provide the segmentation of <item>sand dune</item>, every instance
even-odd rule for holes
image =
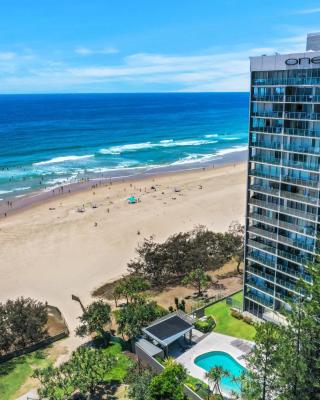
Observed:
[[[84,191],[48,201],[0,220],[0,301],[23,295],[44,300],[59,307],[63,313],[71,329],[77,325],[77,317],[81,311],[79,305],[71,300],[71,294],[79,295],[85,304],[91,302],[91,291],[102,283],[120,276],[126,272],[126,263],[135,255],[134,250],[140,240],[153,234],[158,241],[163,240],[173,233],[192,229],[195,225],[202,224],[213,230],[220,231],[226,230],[232,220],[244,221],[245,203],[245,179],[246,163],[211,169],[178,173],[155,177],[151,176],[142,180],[115,184]],[[138,204],[128,205],[126,200],[129,195],[134,195],[142,199]],[[80,213],[76,210],[84,205],[86,212]],[[174,191],[175,186],[179,188],[179,192]],[[152,190],[150,186],[155,186],[157,190]]]

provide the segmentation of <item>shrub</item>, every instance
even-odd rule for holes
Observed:
[[[239,320],[243,319],[243,315],[237,310],[235,309],[231,309],[231,315],[235,318],[239,319]]]
[[[247,323],[248,324],[252,325],[253,323],[253,321],[251,317],[249,316],[243,316],[243,321]]]
[[[212,316],[208,316],[205,320],[202,320],[198,319],[195,323],[195,328],[204,333],[207,333],[212,331],[215,326],[215,321],[213,317]]]

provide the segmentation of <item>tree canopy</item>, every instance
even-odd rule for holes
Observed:
[[[150,383],[150,400],[185,400],[186,398],[184,392],[184,385],[187,379],[187,372],[185,368],[180,364],[176,363],[173,359],[168,359],[165,363],[165,367],[163,371],[152,379]]]
[[[118,332],[122,335],[132,338],[141,334],[142,328],[147,326],[150,323],[159,317],[164,315],[166,311],[159,307],[156,302],[147,300],[142,297],[138,297],[134,303],[130,303],[126,304],[121,308],[115,312],[116,321],[118,325]]]
[[[35,371],[34,376],[39,379],[41,385],[38,391],[40,399],[53,400],[67,400],[71,399],[73,394],[77,392],[90,399],[92,398],[99,388],[107,383],[106,376],[116,364],[116,360],[114,356],[100,350],[83,347],[76,349],[69,361],[56,368],[51,366],[45,369]]]
[[[5,303],[0,303],[0,354],[4,354],[8,352],[23,348],[34,343],[38,342],[47,337],[47,333],[46,326],[48,318],[48,313],[46,304],[43,303],[30,298],[21,297],[14,300],[9,300]]]
[[[202,268],[196,268],[195,270],[191,271],[183,278],[182,283],[183,285],[187,285],[189,284],[193,286],[197,291],[199,296],[201,295],[202,291],[211,281],[210,277],[208,276]]]
[[[214,270],[219,268],[232,258],[240,254],[240,251],[243,247],[243,232],[239,227],[242,225],[232,225],[227,233],[218,233],[210,231],[204,227],[200,226],[189,232],[175,234],[169,237],[164,243],[156,243],[153,238],[146,239],[137,249],[138,258],[132,261],[128,265],[129,271],[142,276],[149,280],[152,284],[163,285],[178,277],[183,277],[191,271],[197,268],[205,270]]]
[[[301,281],[296,290],[300,290],[301,296],[296,296],[295,301],[291,303],[291,311],[285,312],[287,324],[280,326],[264,323],[257,327],[257,333],[255,337],[256,346],[252,353],[247,358],[248,371],[243,384],[244,397],[249,400],[257,399],[266,400],[272,399],[279,400],[313,400],[320,399],[320,276],[319,271],[320,265],[319,258],[315,264],[307,266],[312,279],[312,284]]]
[[[109,324],[111,320],[111,309],[110,305],[106,303],[101,300],[94,302],[85,308],[82,315],[79,318],[81,322],[80,326],[76,328],[76,334],[81,337],[89,335],[95,333],[99,336],[103,338],[107,343],[110,336],[105,330],[105,325]]]

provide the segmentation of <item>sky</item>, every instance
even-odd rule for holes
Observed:
[[[249,73],[249,56],[287,52],[304,52],[307,32],[320,32],[320,4],[318,0],[160,0],[0,0],[0,93],[66,93],[129,92],[205,92],[248,91]]]

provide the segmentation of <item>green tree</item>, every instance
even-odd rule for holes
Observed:
[[[199,297],[202,293],[202,291],[211,281],[210,277],[206,274],[202,268],[197,268],[186,275],[182,281],[183,286],[184,285],[188,285],[189,284],[193,286],[197,291]]]
[[[155,376],[151,381],[150,386],[150,400],[183,400],[187,398],[184,394],[184,385],[186,381],[187,377],[187,373],[185,369],[182,365],[175,363],[173,359],[168,359],[165,363],[165,368],[160,374]]]
[[[217,366],[210,369],[206,374],[206,378],[207,378],[209,383],[212,387],[212,393],[215,397],[218,396],[223,400],[223,396],[221,390],[221,382],[222,378],[227,377],[229,376],[229,372],[221,367]]]
[[[278,395],[280,387],[280,383],[278,371],[283,354],[282,350],[283,334],[282,329],[276,325],[270,322],[267,322],[256,325],[255,345],[251,353],[246,358],[249,367],[242,384],[243,397],[248,400],[263,400],[276,399]]]
[[[41,385],[38,391],[40,399],[53,400],[67,400],[72,398],[72,394],[76,392],[90,399],[96,394],[97,390],[107,384],[107,375],[116,364],[116,359],[102,350],[97,350],[83,347],[76,350],[72,355],[71,359],[57,368],[51,367],[44,369],[35,371],[34,376],[39,379]]]
[[[137,363],[128,371],[127,377],[125,382],[129,385],[128,396],[130,400],[151,400],[150,385],[152,380],[155,375],[150,368],[145,368],[141,365]]]
[[[118,296],[118,298],[123,297],[126,299],[127,303],[134,302],[139,295],[149,289],[149,285],[147,281],[142,277],[138,275],[134,275],[132,274],[122,279],[116,286],[114,290],[114,295]]]
[[[110,305],[106,303],[101,300],[94,302],[85,308],[81,317],[79,317],[81,324],[80,326],[76,328],[76,335],[83,337],[95,333],[103,339],[106,344],[110,341],[110,333],[105,331],[105,326],[110,323],[111,319],[111,310]]]
[[[230,224],[227,234],[226,235],[226,236],[229,242],[230,247],[229,252],[231,253],[237,264],[237,271],[239,274],[241,273],[240,268],[241,263],[243,262],[244,256],[244,237],[245,227],[239,223],[238,222],[234,222]]]
[[[153,321],[159,317],[165,314],[166,312],[158,306],[156,302],[152,301],[148,301],[141,297],[136,299],[135,303],[129,303],[120,309],[115,312],[116,321],[118,326],[118,331],[121,335],[126,336],[130,339],[141,334],[142,328],[146,326]]]
[[[9,350],[14,350],[22,348],[34,343],[38,342],[47,337],[47,333],[46,326],[48,318],[48,314],[47,305],[43,303],[30,298],[21,297],[14,300],[8,300],[6,303],[0,304],[0,352],[4,353]]]
[[[301,292],[302,297],[291,303],[291,311],[286,313],[287,321],[287,325],[285,329],[285,337],[283,345],[283,349],[284,355],[281,367],[282,387],[281,400],[287,400],[295,398],[299,398],[299,400],[311,400],[320,399],[320,275],[319,273],[320,265],[319,257],[314,264],[307,267],[312,280],[312,284],[301,281],[297,289]]]

